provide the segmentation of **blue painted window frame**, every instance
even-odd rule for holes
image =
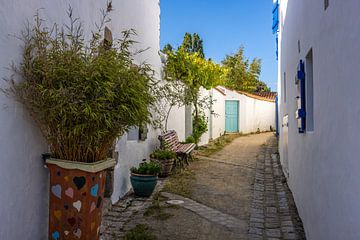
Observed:
[[[305,97],[306,92],[305,87],[305,77],[306,79],[305,70],[305,64],[303,60],[300,60],[298,67],[297,75],[296,80],[296,85],[299,85],[299,92],[297,98],[300,98],[300,108],[298,108],[296,113],[296,117],[300,122],[300,126],[298,126],[298,129],[299,133],[305,133],[306,129],[306,95]]]
[[[274,4],[272,12],[273,16],[273,22],[272,26],[273,34],[277,33],[279,24],[279,4],[277,0]]]

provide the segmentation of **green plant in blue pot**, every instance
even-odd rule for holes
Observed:
[[[130,169],[131,173],[130,179],[135,195],[136,195],[140,197],[149,197],[152,193],[154,190],[157,183],[158,177],[159,172],[160,173],[161,169],[160,165],[156,163],[152,162],[141,162],[138,167],[133,167]]]

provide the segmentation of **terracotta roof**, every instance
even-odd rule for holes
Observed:
[[[251,93],[229,89],[222,86],[218,86],[214,88],[216,90],[223,95],[226,96],[226,90],[233,91],[238,92],[236,93],[242,94],[249,97],[259,100],[267,101],[271,102],[275,102],[276,96],[277,96],[277,92],[257,92]]]
[[[236,91],[239,93],[255,99],[260,100],[272,102],[275,102],[275,99],[277,94],[276,92],[264,93],[261,92],[251,93],[240,91]]]
[[[217,87],[213,88],[222,94],[222,95],[226,96],[225,90],[227,89],[219,86]]]
[[[277,92],[254,92],[253,94],[270,100],[274,100],[275,101],[277,94]]]

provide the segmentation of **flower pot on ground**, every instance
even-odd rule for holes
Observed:
[[[143,162],[141,163],[140,163],[139,167],[134,167],[130,169],[131,173],[130,179],[135,195],[141,197],[150,197],[156,186],[158,178],[158,174],[160,173],[161,168],[157,163],[151,162]]]
[[[160,165],[161,166],[161,170],[159,174],[159,177],[167,177],[171,172],[174,166],[174,162],[176,158],[176,153],[172,151],[166,150],[156,149],[150,156],[150,160]]]
[[[72,10],[69,10],[70,25],[62,27],[59,24],[49,28],[43,27],[44,19],[38,15],[35,16],[35,24],[28,26],[23,33],[23,50],[22,60],[19,66],[13,65],[14,74],[9,78],[9,88],[4,90],[9,96],[14,97],[23,104],[39,127],[49,146],[51,159],[46,160],[50,173],[49,216],[49,239],[54,240],[66,239],[71,240],[98,240],[105,178],[104,170],[115,165],[115,160],[106,160],[109,150],[118,137],[122,136],[131,126],[140,126],[150,122],[150,108],[155,99],[151,94],[154,85],[153,72],[147,64],[135,65],[130,50],[134,48],[132,39],[133,31],[125,31],[122,38],[112,44],[109,39],[103,40],[104,23],[108,22],[106,13],[98,30],[93,32],[91,41],[87,42],[80,21],[73,17]]]

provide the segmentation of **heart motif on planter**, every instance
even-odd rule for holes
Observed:
[[[75,177],[74,176],[73,181],[77,188],[79,190],[85,185],[86,181],[85,177]]]
[[[55,240],[59,240],[60,239],[60,235],[58,231],[56,231],[52,233],[52,239]]]
[[[61,199],[61,185],[58,184],[53,186],[52,185],[51,189],[52,193],[58,198]]]
[[[76,237],[80,239],[81,237],[81,229],[78,228],[77,230],[73,232]]]
[[[99,186],[100,185],[96,184],[92,187],[91,188],[91,195],[94,197],[96,197],[98,193],[98,190]]]
[[[73,205],[77,210],[79,213],[82,205],[80,200],[79,200],[75,202],[74,201]]]
[[[96,206],[95,202],[92,202],[90,208],[90,213],[91,213],[95,210]]]
[[[54,210],[54,216],[59,220],[61,220],[62,212],[60,210],[56,210],[55,212]]]
[[[65,235],[67,236],[69,233],[69,231],[64,231]]]
[[[73,198],[74,194],[74,190],[70,187],[69,188],[65,190],[65,195],[71,198]]]
[[[74,226],[76,222],[76,219],[73,217],[68,219],[68,223],[72,226]]]

